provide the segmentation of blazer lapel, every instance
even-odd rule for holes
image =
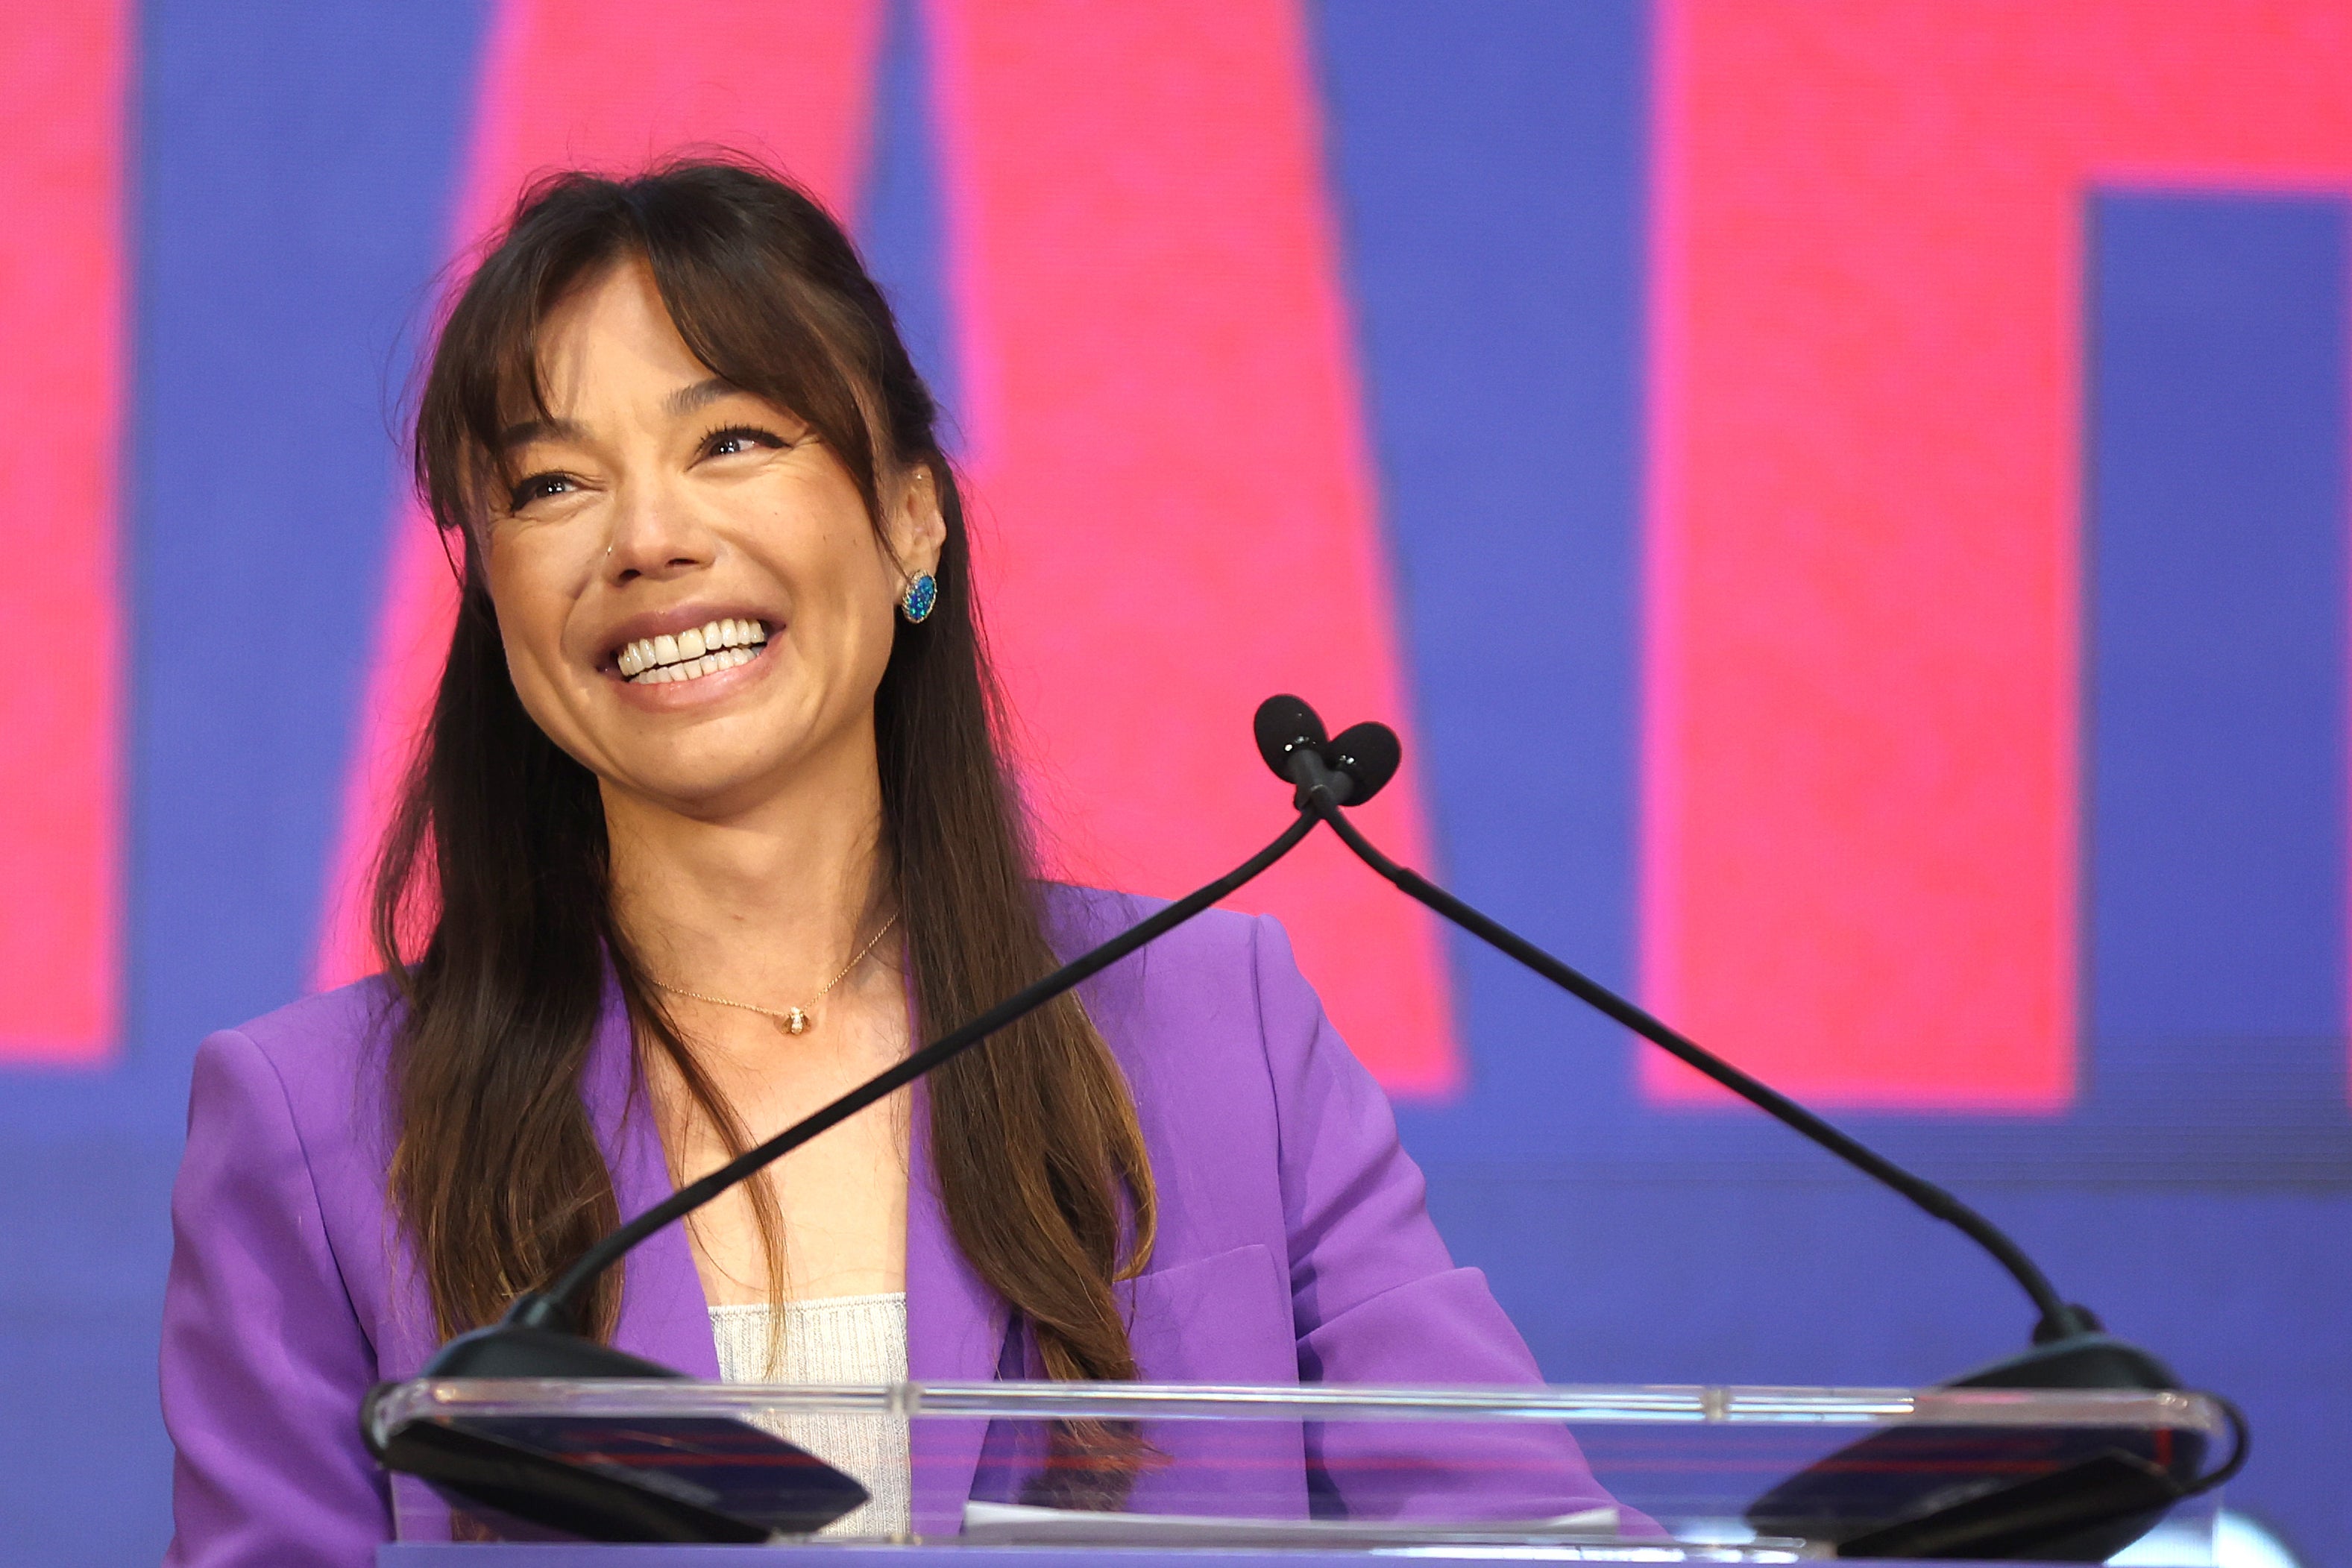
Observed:
[[[928,1099],[919,1084],[915,1087],[908,1197],[906,1270],[908,1378],[917,1385],[944,1382],[985,1382],[996,1379],[1006,1336],[1010,1311],[1005,1301],[973,1271],[953,1239],[940,1197],[929,1150]],[[987,1434],[987,1421],[918,1417],[911,1426],[912,1525],[920,1536],[958,1534]]]
[[[610,1170],[621,1218],[631,1218],[675,1191],[636,1059],[630,1022],[616,983],[608,978],[602,1018],[583,1077],[582,1093]],[[709,1315],[682,1222],[663,1228],[634,1250],[623,1263],[624,1285],[619,1320],[614,1338],[616,1347],[703,1380],[717,1381],[719,1370]]]
[[[906,1269],[908,1378],[914,1383],[988,1382],[997,1378],[1009,1323],[1009,1306],[970,1267],[952,1238],[940,1198],[929,1147],[928,1098],[917,1084],[910,1133]],[[674,1191],[642,1077],[618,986],[608,984],[604,1014],[583,1079],[582,1093],[611,1169],[621,1215],[630,1218]],[[628,1257],[616,1346],[693,1376],[716,1382],[719,1374],[707,1305],[682,1224],[657,1232]],[[958,1534],[987,1434],[987,1421],[917,1418],[911,1429],[912,1527],[921,1535]]]

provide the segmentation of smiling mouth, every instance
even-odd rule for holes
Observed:
[[[639,639],[622,647],[614,659],[619,672],[630,684],[660,684],[693,680],[751,662],[766,644],[770,630],[760,621],[724,619],[677,634]]]

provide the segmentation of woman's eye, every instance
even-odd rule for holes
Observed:
[[[519,512],[533,501],[567,492],[576,486],[576,482],[572,476],[562,473],[549,472],[528,476],[516,484],[510,497],[511,508]]]
[[[772,433],[750,427],[729,427],[713,433],[705,438],[703,449],[705,455],[713,456],[740,455],[757,449],[780,450],[786,444],[782,439]]]

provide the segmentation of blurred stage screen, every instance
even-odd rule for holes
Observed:
[[[1256,700],[1279,689],[1404,732],[1408,768],[1365,823],[1390,850],[2011,1222],[2070,1293],[2249,1407],[2263,1451],[2232,1497],[2315,1562],[2349,1562],[2352,1095],[2347,1095],[2347,453],[2352,453],[2352,0],[385,0],[342,5],[74,2],[0,16],[1,615],[21,664],[0,695],[0,1383],[18,1411],[0,1448],[0,1560],[99,1563],[151,1557],[168,1531],[168,1452],[154,1409],[154,1331],[188,1061],[200,1036],[361,972],[352,896],[430,681],[451,598],[446,559],[409,497],[396,438],[415,357],[444,287],[537,171],[721,146],[788,170],[850,222],[946,404],[976,501],[982,593],[1057,874],[1173,894],[1231,864],[1286,815],[1246,733]],[[1433,923],[1325,842],[1244,901],[1283,916],[1341,1030],[1395,1095],[1456,1253],[1485,1269],[1558,1381],[1927,1382],[2013,1349],[2028,1313],[1966,1247]]]

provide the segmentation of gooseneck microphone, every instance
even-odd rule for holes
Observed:
[[[2108,1334],[2088,1309],[2065,1301],[2025,1250],[1990,1220],[1947,1190],[1898,1165],[1380,851],[1351,823],[1342,808],[1370,800],[1397,771],[1402,749],[1394,732],[1381,723],[1360,723],[1327,740],[1324,723],[1303,700],[1287,695],[1268,698],[1253,724],[1262,758],[1276,775],[1293,786],[1295,805],[1322,820],[1360,861],[1411,897],[1662,1049],[1979,1244],[2021,1286],[2037,1311],[2032,1349],[1951,1381],[1947,1387],[2164,1391],[2179,1387],[2170,1370],[2150,1353]],[[2102,1561],[2141,1534],[2174,1502],[2220,1485],[2242,1469],[2249,1449],[2244,1417],[2230,1402],[2210,1394],[2232,1426],[2233,1449],[2225,1464],[2200,1477],[2202,1444],[2160,1466],[2127,1450],[2127,1442],[2105,1432],[2088,1457],[2032,1481],[1967,1493],[1959,1501],[1904,1514],[1901,1486],[1884,1478],[1922,1460],[1921,1431],[1882,1433],[1851,1447],[1776,1489],[1750,1511],[1750,1521],[1768,1531],[1837,1539],[1840,1513],[1867,1518],[1872,1528],[1849,1531],[1838,1544],[1844,1556],[2043,1556],[2064,1561]],[[1952,1488],[1953,1476],[1930,1465],[1914,1497]],[[1864,1507],[1845,1509],[1855,1475],[1874,1475]]]
[[[1957,1228],[1993,1257],[2024,1291],[2041,1315],[2032,1334],[2035,1344],[2078,1342],[2067,1354],[2085,1354],[2079,1341],[2101,1326],[2086,1309],[2063,1301],[2042,1270],[2010,1237],[1951,1193],[1896,1165],[1794,1101],[1685,1037],[1633,1002],[1589,977],[1383,853],[1364,837],[1339,808],[1364,803],[1393,776],[1402,754],[1394,732],[1382,724],[1361,724],[1326,743],[1321,722],[1301,699],[1283,695],[1262,704],[1255,727],[1262,756],[1275,772],[1296,787],[1298,806],[1321,817],[1353,853],[1399,889],[1622,1025],[1634,1031],[1937,1218]],[[2097,1385],[2106,1386],[2170,1387],[2169,1374],[2144,1353],[2108,1340],[2095,1354],[2116,1360],[2115,1371],[2160,1381]]]
[[[392,1422],[381,1413],[395,1385],[372,1389],[360,1416],[368,1449],[388,1469],[422,1477],[448,1499],[604,1542],[746,1542],[816,1529],[866,1500],[858,1483],[790,1444],[737,1421],[659,1417],[625,1423],[470,1417]],[[428,1360],[419,1376],[427,1379],[677,1379],[685,1375],[579,1334],[579,1303],[601,1276],[643,1241],[829,1129],[938,1068],[1233,894],[1283,858],[1314,829],[1319,818],[1302,805],[1294,822],[1249,861],[1103,943],[625,1223],[588,1249],[548,1288],[518,1297],[500,1323],[453,1338]],[[705,1464],[701,1483],[681,1485],[681,1457],[690,1452]]]

